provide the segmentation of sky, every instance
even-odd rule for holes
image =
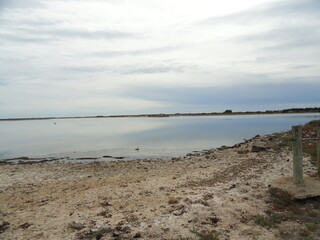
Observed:
[[[320,106],[320,0],[312,0],[129,0],[0,0],[0,118],[66,116],[193,112],[219,112],[229,109],[236,111],[248,111]]]

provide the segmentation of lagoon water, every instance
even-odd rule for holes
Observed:
[[[320,114],[275,114],[273,115],[244,115],[222,116],[179,117],[157,118],[111,118],[77,119],[36,120],[22,121],[0,121],[0,159],[19,157],[23,156],[34,157],[47,157],[54,156],[75,158],[80,157],[101,157],[106,154],[115,157],[125,157],[125,159],[148,158],[182,156],[190,152],[213,148],[223,145],[232,145],[254,136],[276,132],[290,130],[292,125],[304,124],[312,120],[320,120]],[[139,151],[134,149],[139,145]]]

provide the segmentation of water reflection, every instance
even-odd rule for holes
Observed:
[[[262,115],[194,117],[148,118],[117,118],[46,120],[28,121],[10,121],[0,122],[0,132],[1,136],[0,143],[0,159],[22,156],[28,156],[32,157],[52,155],[88,155],[93,156],[111,154],[119,156],[138,158],[157,157],[183,155],[194,150],[201,150],[224,145],[231,145],[258,134],[265,134],[280,131],[289,130],[292,125],[302,124],[315,119],[320,119],[320,114],[296,114],[284,115],[279,114],[275,115]],[[140,151],[134,150],[139,145]]]

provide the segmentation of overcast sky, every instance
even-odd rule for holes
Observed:
[[[320,0],[312,0],[160,0],[0,0],[0,118],[15,117],[71,116],[92,115],[192,112],[214,112],[229,109],[236,111],[278,109],[297,107],[320,107]]]

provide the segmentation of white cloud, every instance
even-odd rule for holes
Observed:
[[[103,106],[114,112],[137,112],[165,110],[167,106],[162,101],[151,102],[141,98],[129,99],[121,92],[114,89],[126,89],[138,87],[165,87],[178,89],[182,87],[231,86],[240,81],[244,84],[271,82],[281,82],[300,81],[304,78],[315,79],[320,75],[319,62],[319,51],[320,33],[317,27],[320,23],[318,11],[314,10],[319,4],[316,0],[290,1],[263,0],[259,1],[247,0],[227,0],[223,1],[201,0],[161,0],[149,1],[145,0],[129,1],[125,0],[93,1],[58,0],[46,1],[13,1],[3,1],[0,7],[0,90],[2,104],[6,103],[6,112],[1,112],[1,117],[22,113],[31,114],[38,111],[45,115],[46,109],[51,108],[53,114],[62,110],[76,113],[83,106],[93,106],[91,110],[83,110],[83,114],[92,113],[99,114]],[[32,105],[28,111],[21,107],[22,95],[26,95]],[[102,98],[95,96],[100,88],[108,93]],[[45,107],[37,102],[43,103],[49,97]],[[64,102],[63,107],[55,102]],[[96,111],[92,110],[96,104]]]

